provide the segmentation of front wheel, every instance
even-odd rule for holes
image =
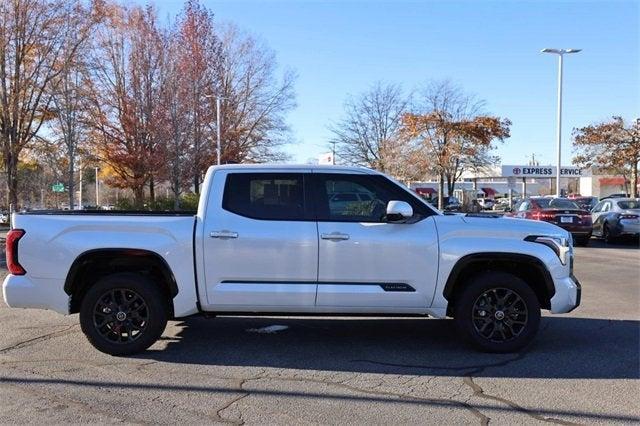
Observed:
[[[104,277],[90,287],[82,301],[80,312],[80,322],[81,328],[91,344],[102,352],[113,355],[129,355],[144,351],[160,337],[165,328],[168,318],[166,301],[156,283],[141,275],[132,273],[118,273]]]
[[[487,272],[472,280],[454,301],[455,305],[454,312],[457,325],[463,336],[475,347],[485,352],[504,353],[517,351],[526,346],[536,335],[540,321],[540,306],[536,295],[533,291],[523,280],[512,274],[500,272]]]

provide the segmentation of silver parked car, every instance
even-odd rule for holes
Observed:
[[[629,236],[636,237],[640,236],[640,199],[624,198],[609,198],[601,201],[592,209],[593,235],[601,237],[607,242],[611,242],[613,239],[624,236]]]

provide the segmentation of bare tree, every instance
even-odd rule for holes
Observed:
[[[211,96],[220,92],[220,82],[219,84],[221,46],[218,36],[215,31],[212,12],[194,0],[189,0],[178,19],[178,24],[174,36],[177,48],[172,51],[176,54],[177,68],[180,73],[182,100],[185,108],[184,112],[190,121],[189,138],[191,143],[188,151],[190,164],[191,178],[195,194],[199,193],[200,185],[207,167],[212,163],[214,150],[211,135],[211,124],[215,119],[215,110]]]
[[[340,159],[350,164],[362,165],[395,175],[404,174],[407,168],[403,163],[411,151],[409,145],[401,137],[402,115],[407,112],[409,105],[409,98],[403,92],[399,85],[377,82],[366,91],[358,96],[349,98],[344,105],[345,112],[343,119],[329,128],[334,135],[331,142],[336,144],[336,151]]]
[[[509,137],[510,120],[483,114],[484,102],[466,94],[458,87],[447,81],[430,83],[421,94],[421,112],[405,114],[403,118],[403,132],[405,136],[417,142],[422,150],[424,159],[439,176],[439,207],[443,208],[444,183],[446,178],[449,195],[453,194],[455,184],[465,169],[485,167],[495,162],[497,157],[491,155],[494,140],[501,141]]]
[[[180,206],[180,196],[190,183],[199,184],[200,172],[194,171],[194,167],[190,153],[190,143],[193,129],[190,112],[192,112],[192,90],[184,77],[180,52],[183,48],[176,37],[169,39],[166,61],[165,60],[163,74],[162,111],[164,116],[162,120],[164,130],[163,134],[167,153],[166,175],[174,197],[174,209],[178,210]]]
[[[218,96],[222,96],[221,130],[222,138],[222,162],[229,163],[273,161],[283,160],[287,156],[278,149],[290,141],[290,130],[285,120],[285,113],[295,107],[295,99],[293,87],[296,76],[292,71],[286,71],[279,77],[275,55],[266,45],[241,32],[234,25],[227,25],[220,33],[223,60],[220,69]]]
[[[53,117],[51,129],[58,137],[53,144],[63,149],[66,168],[66,179],[69,201],[69,208],[73,211],[75,202],[75,180],[76,160],[78,156],[79,146],[84,136],[84,127],[82,123],[86,122],[84,101],[85,97],[84,86],[86,79],[86,68],[82,58],[79,54],[76,59],[68,61],[53,85],[51,97],[52,101],[52,113]]]
[[[50,86],[64,69],[66,64],[74,57],[78,48],[86,39],[98,15],[99,3],[94,3],[95,8],[91,10],[84,7],[84,2],[77,0],[16,0],[12,1],[2,0],[0,4],[0,140],[7,179],[8,204],[18,205],[18,182],[17,167],[21,151],[32,142],[44,122],[51,118],[50,109],[51,99]]]

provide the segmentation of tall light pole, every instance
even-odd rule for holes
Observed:
[[[96,205],[97,209],[99,205],[99,178],[98,174],[99,170],[99,167],[95,167],[95,181],[96,201]]]
[[[216,122],[217,144],[217,151],[216,149],[217,157],[217,165],[221,165],[221,117],[220,119],[221,113],[220,114],[221,106],[221,99],[226,99],[220,96],[214,95],[205,95],[205,98],[215,98],[216,104]]]
[[[561,138],[562,116],[562,95],[563,73],[563,58],[564,54],[577,53],[582,49],[560,49],[546,48],[541,51],[541,53],[549,53],[558,55],[559,60],[558,77],[558,92],[557,115],[557,143],[556,192],[556,196],[561,196],[560,184],[561,162]]]

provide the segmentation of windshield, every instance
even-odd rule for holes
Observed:
[[[567,199],[559,198],[541,198],[534,201],[539,205],[540,208],[547,209],[545,208],[554,209],[580,209],[576,203]]]
[[[640,209],[640,201],[638,200],[629,200],[625,201],[621,201],[617,202],[617,205],[622,209]]]

